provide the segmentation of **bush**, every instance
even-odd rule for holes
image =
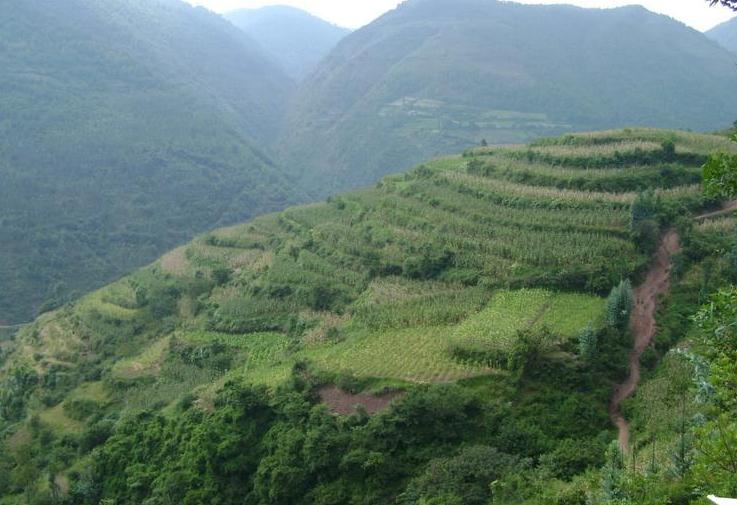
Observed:
[[[426,280],[436,278],[453,263],[454,258],[454,254],[450,251],[446,249],[438,249],[428,244],[421,248],[419,255],[411,256],[406,259],[402,266],[403,275],[408,278]]]
[[[99,411],[100,405],[95,401],[88,399],[75,399],[64,402],[63,407],[64,414],[71,419],[79,421],[83,421]]]

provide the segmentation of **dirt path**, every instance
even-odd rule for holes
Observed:
[[[626,381],[616,388],[609,407],[610,418],[619,431],[619,442],[623,452],[628,453],[630,432],[628,423],[621,412],[621,404],[634,393],[640,381],[641,373],[640,358],[650,344],[657,331],[655,315],[657,311],[660,296],[668,292],[670,285],[671,262],[672,256],[680,250],[680,242],[678,233],[674,230],[670,230],[665,234],[655,255],[654,260],[645,280],[635,291],[635,306],[631,318],[631,326],[635,342],[629,358],[630,373]],[[732,201],[725,205],[721,210],[697,216],[693,219],[700,221],[719,216],[737,210],[737,201]]]
[[[631,325],[635,341],[629,360],[630,374],[626,381],[617,387],[611,401],[609,410],[612,421],[619,430],[619,445],[626,454],[629,450],[629,425],[620,410],[622,402],[634,393],[640,381],[641,372],[640,363],[641,356],[650,344],[657,331],[655,316],[657,310],[659,297],[667,292],[670,286],[671,256],[680,250],[680,241],[677,232],[670,230],[663,238],[660,246],[655,255],[655,260],[649,271],[645,280],[635,291],[635,307],[632,314]]]
[[[696,221],[700,221],[715,217],[717,217],[731,212],[737,210],[737,200],[730,202],[723,206],[720,210],[697,216],[695,218]]]

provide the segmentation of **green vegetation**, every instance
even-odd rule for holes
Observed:
[[[625,280],[611,290],[612,291],[606,301],[605,318],[606,324],[613,328],[625,329],[630,320],[630,316],[635,304],[635,299],[631,283],[629,280]]]
[[[710,131],[730,126],[737,106],[737,75],[734,71],[735,55],[680,23],[637,7],[601,10],[572,9],[562,6],[536,6],[486,0],[413,0],[348,36],[300,86],[294,106],[290,111],[280,159],[302,185],[325,197],[339,190],[373,184],[382,175],[406,169],[429,158],[461,151],[471,146],[530,142],[534,139],[576,131],[637,125]],[[667,178],[673,186],[698,178],[698,171],[674,171],[670,163],[690,153],[672,157],[659,153],[663,139],[643,139],[639,153],[628,153],[611,144],[600,160],[588,153],[584,157],[589,169],[617,164],[634,168],[636,158],[643,158],[652,170],[647,179],[625,172],[615,175],[622,185],[639,192]],[[561,187],[599,191],[610,187],[606,172],[595,177],[558,175],[529,166],[530,174],[509,169],[506,177],[535,177]],[[547,153],[534,147],[519,154],[545,160]],[[661,160],[657,166],[648,157]]]
[[[706,193],[716,197],[731,198],[737,198],[737,155],[724,153],[719,153],[710,157],[704,168],[704,180]],[[737,133],[732,135],[732,140],[737,141]]]
[[[294,86],[254,43],[218,16],[171,0],[71,0],[65,3],[27,0],[4,12],[0,25],[0,111],[0,244],[0,325],[31,320],[39,311],[54,308],[156,259],[163,252],[215,226],[242,221],[262,213],[277,210],[296,200],[281,172],[263,152],[275,138],[285,101]]]
[[[714,146],[732,147],[717,137],[652,130],[629,130],[550,139],[520,148],[482,148],[422,165],[406,174],[387,177],[374,188],[331,198],[328,202],[295,208],[206,234],[131,275],[39,319],[0,346],[0,430],[5,450],[0,451],[0,504],[27,503],[252,503],[256,504],[429,503],[528,504],[602,503],[606,493],[636,502],[644,482],[608,446],[613,437],[607,407],[613,386],[626,375],[631,339],[623,320],[630,288],[621,279],[639,279],[650,261],[650,252],[636,243],[640,215],[664,230],[675,225],[682,229],[685,248],[678,261],[678,285],[664,311],[651,366],[677,342],[689,319],[721,273],[723,252],[737,250],[733,218],[690,225],[680,218],[715,204],[691,180],[653,179],[650,171],[663,160],[651,154],[606,167],[600,160],[617,152],[645,152],[644,143],[669,156],[674,171],[690,174]],[[362,392],[389,393],[386,409],[372,416],[360,409],[351,416],[333,416],[334,399],[321,399],[324,386],[338,385],[345,394]],[[598,190],[558,186],[545,179],[522,180],[505,174],[535,170],[565,177],[578,170],[584,178],[587,152],[595,166]],[[683,475],[691,457],[688,435],[682,437],[679,461]],[[561,159],[528,159],[525,153],[538,148]],[[627,408],[640,418],[637,398]],[[619,172],[633,185],[624,191]]]

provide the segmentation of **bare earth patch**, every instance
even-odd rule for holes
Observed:
[[[390,392],[379,395],[375,395],[363,393],[357,394],[346,393],[334,385],[320,389],[319,394],[322,402],[328,406],[333,413],[344,415],[349,415],[355,413],[358,405],[362,405],[368,414],[372,415],[386,408],[396,398],[403,396],[404,392]]]

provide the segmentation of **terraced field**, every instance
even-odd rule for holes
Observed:
[[[735,150],[729,142],[718,137],[653,130],[624,130],[547,139],[528,146],[486,147],[424,164],[408,173],[387,177],[372,188],[331,198],[327,202],[295,208],[207,234],[165,256],[160,261],[24,329],[17,340],[15,359],[68,390],[90,381],[105,389],[108,399],[134,406],[163,407],[194,391],[204,403],[212,390],[232,378],[274,387],[288,378],[295,364],[304,363],[328,377],[348,374],[359,378],[417,382],[439,382],[505,372],[491,361],[462,359],[476,352],[509,353],[521,333],[545,334],[548,351],[570,344],[589,323],[600,324],[604,295],[622,279],[636,277],[648,265],[650,253],[633,241],[633,211],[646,189],[649,200],[676,216],[708,206],[700,194],[699,165],[713,149]],[[66,358],[75,353],[80,357],[74,366]],[[719,227],[719,220],[698,226]]]

